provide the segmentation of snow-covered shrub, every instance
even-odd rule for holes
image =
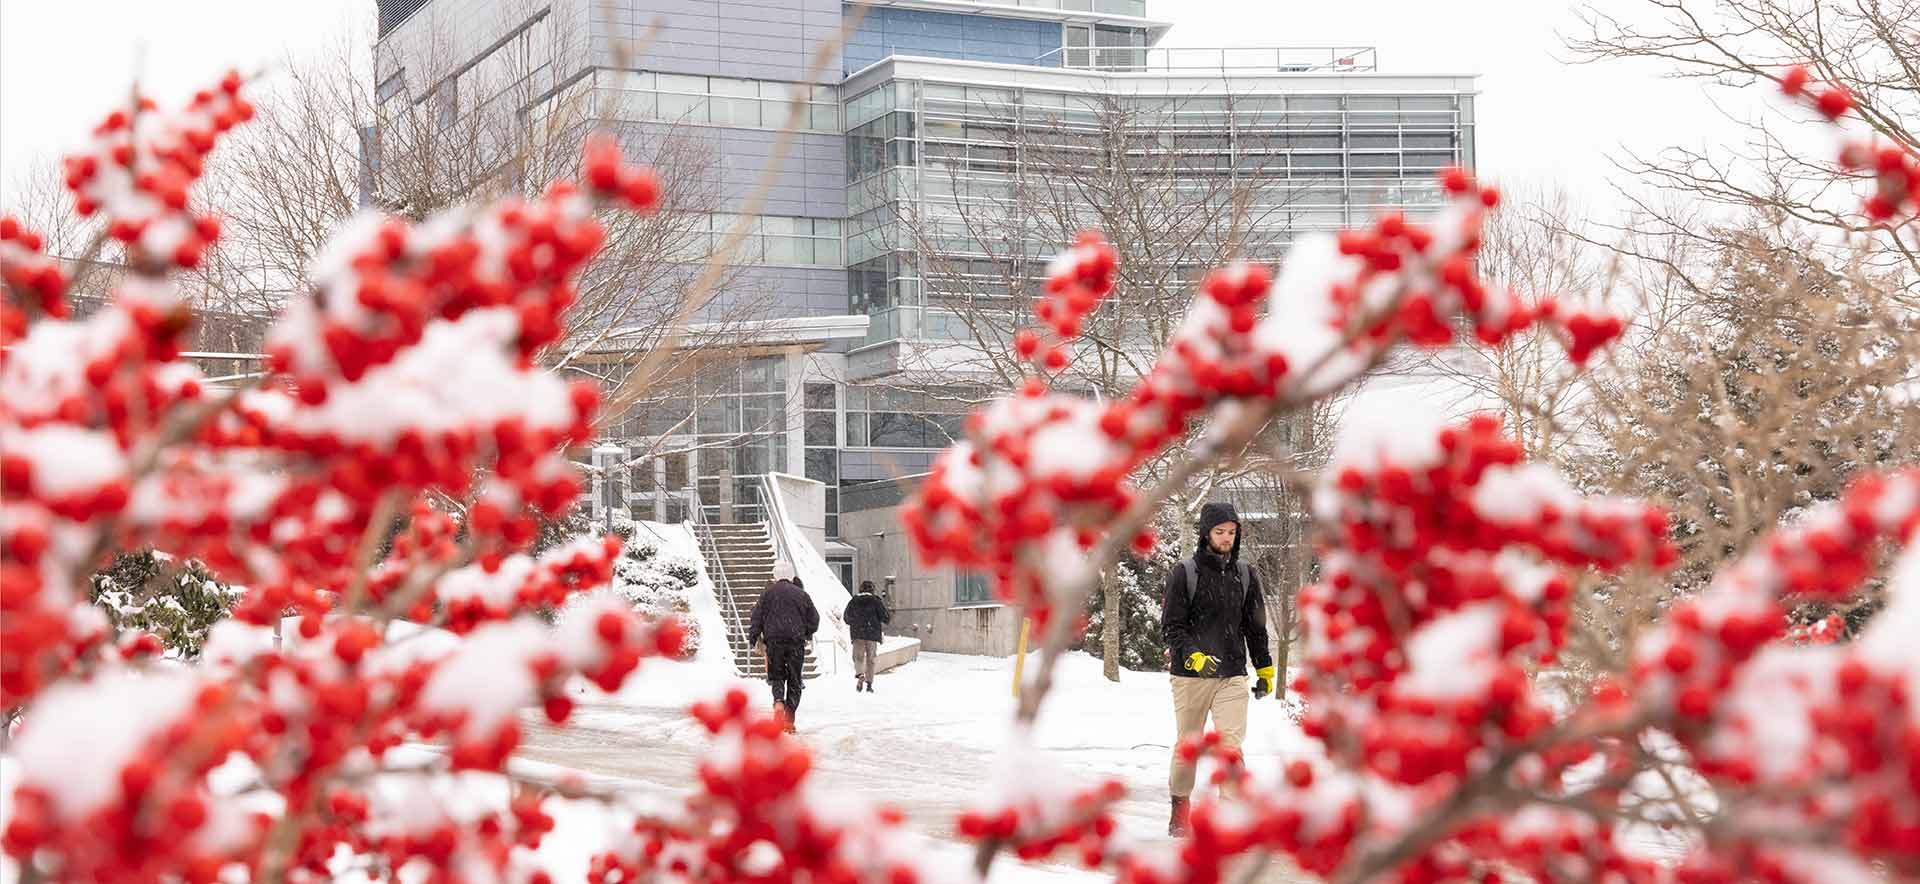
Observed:
[[[701,635],[697,619],[691,615],[690,594],[698,581],[698,564],[682,556],[661,553],[657,545],[632,538],[628,531],[628,542],[614,565],[613,590],[632,604],[637,612],[650,619],[672,617],[679,620],[684,630],[682,647],[677,659],[691,659],[700,647]]]
[[[227,616],[243,589],[227,586],[201,564],[191,560],[181,562],[153,550],[117,555],[110,566],[92,576],[92,600],[105,609],[115,629],[149,633],[158,636],[168,650],[189,659],[198,655],[213,625]]]
[[[1112,577],[1094,589],[1087,601],[1087,625],[1082,646],[1091,656],[1102,657],[1104,652],[1106,592],[1120,593],[1121,632],[1120,637],[1120,665],[1129,670],[1148,671],[1164,669],[1168,664],[1167,651],[1162,634],[1161,617],[1165,567],[1153,568],[1152,562],[1128,556],[1117,563]]]

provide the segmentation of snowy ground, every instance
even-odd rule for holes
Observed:
[[[851,670],[827,671],[807,685],[798,718],[801,734],[816,752],[815,776],[827,788],[899,806],[938,851],[961,850],[950,842],[952,819],[976,796],[987,779],[1012,713],[1012,659],[922,653],[916,661],[877,677],[875,694],[855,694]],[[1167,674],[1123,672],[1119,684],[1106,681],[1096,659],[1076,653],[1063,661],[1063,673],[1038,725],[1038,743],[1090,783],[1114,775],[1130,787],[1121,818],[1122,832],[1141,840],[1164,840],[1168,814],[1167,765],[1174,734]],[[529,738],[521,757],[620,781],[633,788],[673,795],[687,788],[706,738],[684,712],[687,701],[714,695],[729,683],[693,666],[648,663],[614,702],[586,703],[565,730],[551,729],[536,715],[525,720]],[[1273,764],[1306,743],[1277,701],[1253,702],[1246,749],[1256,764]],[[1084,877],[1068,867],[1018,868],[1007,858],[996,879]],[[757,702],[768,702],[765,684],[746,684]],[[1262,881],[1295,880],[1276,869]]]

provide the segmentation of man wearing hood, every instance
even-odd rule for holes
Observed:
[[[768,681],[771,687],[776,713],[784,717],[789,733],[795,730],[794,719],[803,689],[803,674],[807,643],[819,629],[819,614],[810,597],[801,586],[792,566],[784,562],[775,565],[773,582],[761,595],[751,611],[748,638],[749,646],[764,645]]]
[[[1239,518],[1229,503],[1208,503],[1202,508],[1198,524],[1199,545],[1194,556],[1170,570],[1163,592],[1163,637],[1171,659],[1171,684],[1178,740],[1201,735],[1210,717],[1224,744],[1238,749],[1245,736],[1249,699],[1247,664],[1251,658],[1257,677],[1251,696],[1264,697],[1273,690],[1275,673],[1270,652],[1261,590],[1252,568],[1239,561]],[[1187,829],[1189,797],[1195,784],[1195,765],[1182,762],[1176,741],[1169,782],[1172,804],[1169,834],[1182,835]]]
[[[883,638],[883,626],[890,621],[890,613],[884,601],[876,592],[872,580],[861,581],[858,592],[850,599],[842,614],[851,634],[856,680],[856,691],[874,692],[873,681],[879,643]]]

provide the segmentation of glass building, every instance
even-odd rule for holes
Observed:
[[[482,74],[511,62],[525,71],[522,119],[537,122],[562,100],[588,107],[595,123],[625,134],[671,125],[700,135],[715,155],[718,194],[705,235],[721,237],[759,197],[736,285],[763,298],[765,320],[725,359],[687,373],[684,400],[656,398],[608,429],[612,445],[653,453],[595,502],[656,519],[684,518],[685,489],[696,489],[711,519],[757,519],[757,478],[772,470],[826,482],[828,537],[841,540],[840,495],[857,485],[921,474],[958,429],[961,415],[999,382],[986,352],[1017,324],[1044,264],[1082,226],[1099,220],[1100,194],[1143,193],[1137,213],[1232,230],[1169,260],[1168,275],[1189,286],[1220,253],[1278,262],[1299,233],[1358,223],[1391,208],[1419,217],[1439,204],[1436,170],[1475,163],[1473,77],[1385,72],[1369,47],[1166,48],[1169,24],[1148,17],[1174,1],[1054,0],[381,0],[375,78],[378,100],[443,110],[453,96],[494,91]],[[1120,342],[1145,349],[1158,342],[1148,322]],[[854,545],[833,542],[845,576],[855,577]],[[814,59],[859,17],[824,66]],[[956,600],[979,590],[955,576]]]

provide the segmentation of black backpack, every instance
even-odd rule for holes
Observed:
[[[1197,586],[1197,567],[1194,559],[1190,557],[1182,560],[1181,565],[1185,580],[1185,590],[1189,602]],[[1251,569],[1248,563],[1236,560],[1236,567],[1240,581],[1240,585],[1243,590],[1251,590],[1251,582],[1250,577]]]

